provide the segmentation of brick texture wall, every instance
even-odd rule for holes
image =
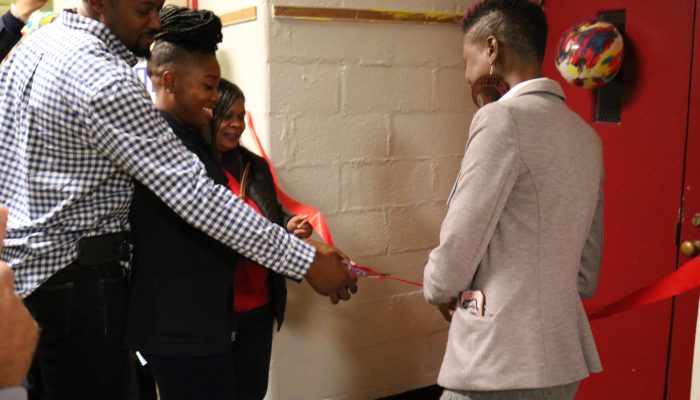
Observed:
[[[460,27],[453,25],[435,25],[274,19],[271,6],[277,5],[462,12],[467,2],[452,0],[303,0],[232,2],[200,0],[199,5],[222,14],[248,6],[257,6],[258,20],[226,27],[219,56],[224,76],[239,84],[246,93],[247,102],[265,146],[279,172],[282,186],[294,198],[319,208],[328,219],[336,244],[356,261],[403,278],[420,281],[428,253],[437,244],[440,224],[445,212],[445,202],[458,170],[474,108],[463,79]],[[289,283],[288,320],[275,338],[268,399],[371,399],[434,384],[443,355],[448,326],[436,310],[426,304],[419,288],[390,281],[360,280],[360,291],[350,302],[332,306],[328,300],[316,295],[308,285]]]

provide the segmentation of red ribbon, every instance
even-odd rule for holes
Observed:
[[[700,287],[700,257],[699,257],[688,262],[672,273],[645,287],[637,290],[612,303],[602,306],[587,306],[587,315],[591,321],[599,319],[628,310],[668,299],[686,292],[693,289]]]
[[[327,222],[325,218],[318,209],[301,203],[292,198],[283,191],[279,186],[277,173],[264,149],[256,132],[251,113],[246,113],[248,127],[251,133],[253,139],[261,155],[268,165],[272,175],[275,188],[278,197],[281,203],[294,215],[307,215],[307,220],[322,239],[330,245],[334,245]],[[354,265],[353,267],[366,273],[367,277],[371,277],[377,279],[388,279],[397,281],[416,286],[423,287],[421,283],[415,282],[394,277],[379,272],[367,266]]]

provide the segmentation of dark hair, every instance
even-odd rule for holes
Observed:
[[[199,57],[214,55],[223,37],[221,32],[222,28],[221,19],[209,10],[192,10],[187,8],[170,5],[163,8],[160,12],[161,30],[155,37],[155,41],[148,63],[148,73],[152,76],[159,73],[158,68],[163,65],[174,62],[185,62],[195,60]]]
[[[210,137],[212,146],[215,146],[217,133],[222,121],[236,101],[241,99],[245,101],[245,96],[241,89],[235,84],[227,80],[222,78],[219,83],[218,90],[220,97],[220,99],[213,111],[213,116],[210,121]]]
[[[462,27],[465,38],[483,39],[492,35],[524,56],[529,57],[535,56],[541,62],[544,58],[548,28],[546,18],[542,7],[531,0],[484,0],[469,8],[465,14]]]

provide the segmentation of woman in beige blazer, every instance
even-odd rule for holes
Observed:
[[[547,32],[546,18],[540,6],[528,0],[485,0],[468,12],[464,21],[465,80],[475,89],[486,84],[491,92],[511,88],[501,99],[484,106],[474,116],[461,169],[448,202],[448,211],[441,229],[439,246],[431,252],[424,274],[424,295],[429,302],[450,310],[451,322],[446,352],[438,380],[445,389],[442,399],[572,399],[580,381],[591,373],[601,371],[601,365],[581,299],[593,295],[599,274],[602,239],[602,190],[603,168],[601,142],[595,132],[565,104],[563,92],[557,82],[540,77]],[[475,101],[484,99],[475,93]]]

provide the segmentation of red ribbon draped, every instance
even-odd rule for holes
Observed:
[[[247,114],[247,123],[253,139],[261,155],[267,163],[270,169],[272,175],[275,188],[278,197],[281,203],[294,215],[307,215],[307,219],[319,236],[328,244],[334,245],[327,223],[320,211],[313,207],[301,203],[292,198],[283,191],[279,186],[277,173],[264,149],[256,132],[250,111]]]

